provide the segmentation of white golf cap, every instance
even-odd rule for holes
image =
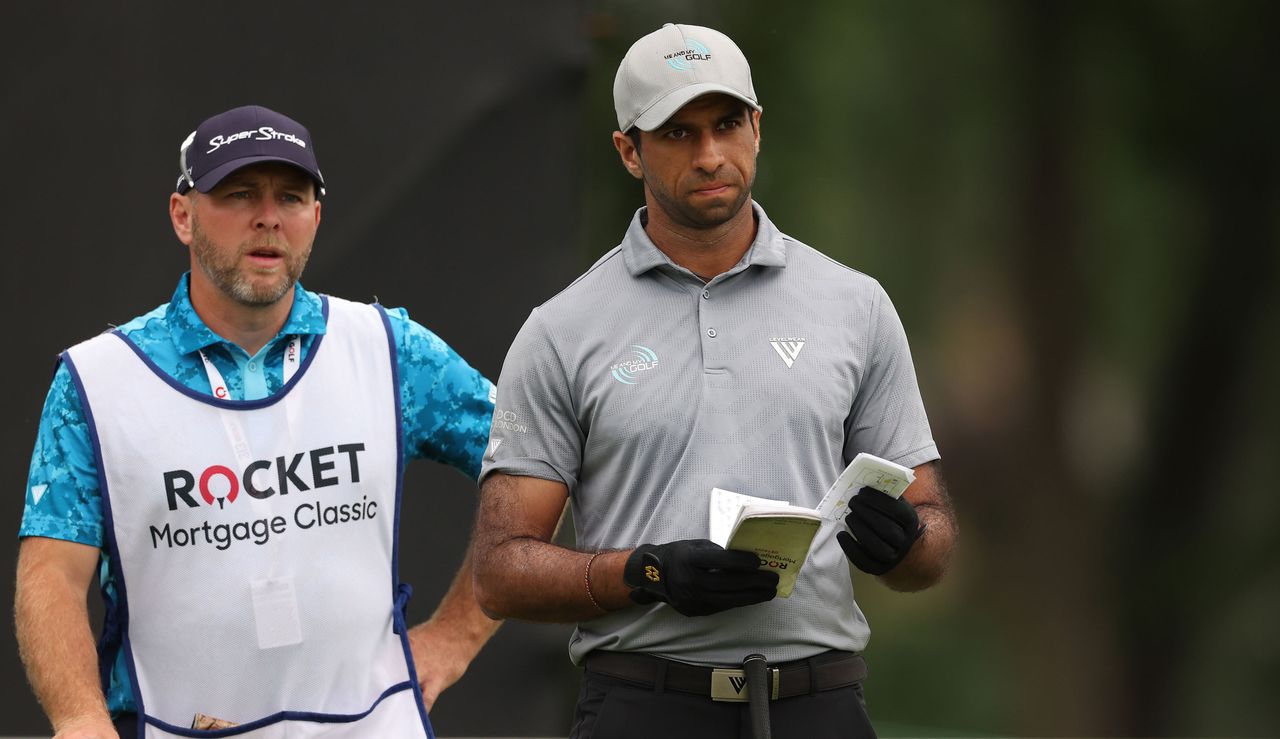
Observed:
[[[619,66],[614,84],[614,102],[620,131],[625,132],[634,127],[651,132],[694,98],[711,93],[724,93],[739,99],[756,110],[762,110],[755,93],[747,60],[736,44],[720,31],[700,26],[669,23],[633,43]]]

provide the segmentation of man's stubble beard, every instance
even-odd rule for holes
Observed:
[[[241,257],[255,248],[253,244],[242,244],[235,254],[225,261],[211,241],[202,231],[194,216],[192,222],[192,248],[201,271],[219,290],[239,303],[249,306],[264,306],[276,303],[294,286],[302,273],[309,258],[310,248],[301,253],[285,252],[283,280],[275,284],[259,284],[247,278],[241,271],[239,265]]]

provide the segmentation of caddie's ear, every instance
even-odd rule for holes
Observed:
[[[612,135],[613,143],[619,155],[623,165],[631,175],[637,179],[643,179],[643,171],[640,161],[639,151],[634,142],[630,137],[619,131],[615,131]]]
[[[185,245],[189,246],[192,242],[195,192],[194,188],[186,194],[182,194],[175,192],[171,194],[169,205],[169,212],[173,228],[179,240]]]

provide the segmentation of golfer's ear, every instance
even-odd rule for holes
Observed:
[[[619,131],[615,131],[612,135],[613,144],[619,155],[623,165],[632,176],[638,179],[643,179],[643,170],[641,166],[639,151],[631,137]]]

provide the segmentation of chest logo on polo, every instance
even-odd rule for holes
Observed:
[[[656,369],[659,363],[658,356],[652,349],[639,345],[631,345],[631,355],[612,365],[610,371],[613,378],[620,383],[631,385],[637,384],[644,372]]]
[[[770,343],[777,354],[781,357],[787,368],[791,368],[799,355],[806,342],[805,338],[772,338]]]

